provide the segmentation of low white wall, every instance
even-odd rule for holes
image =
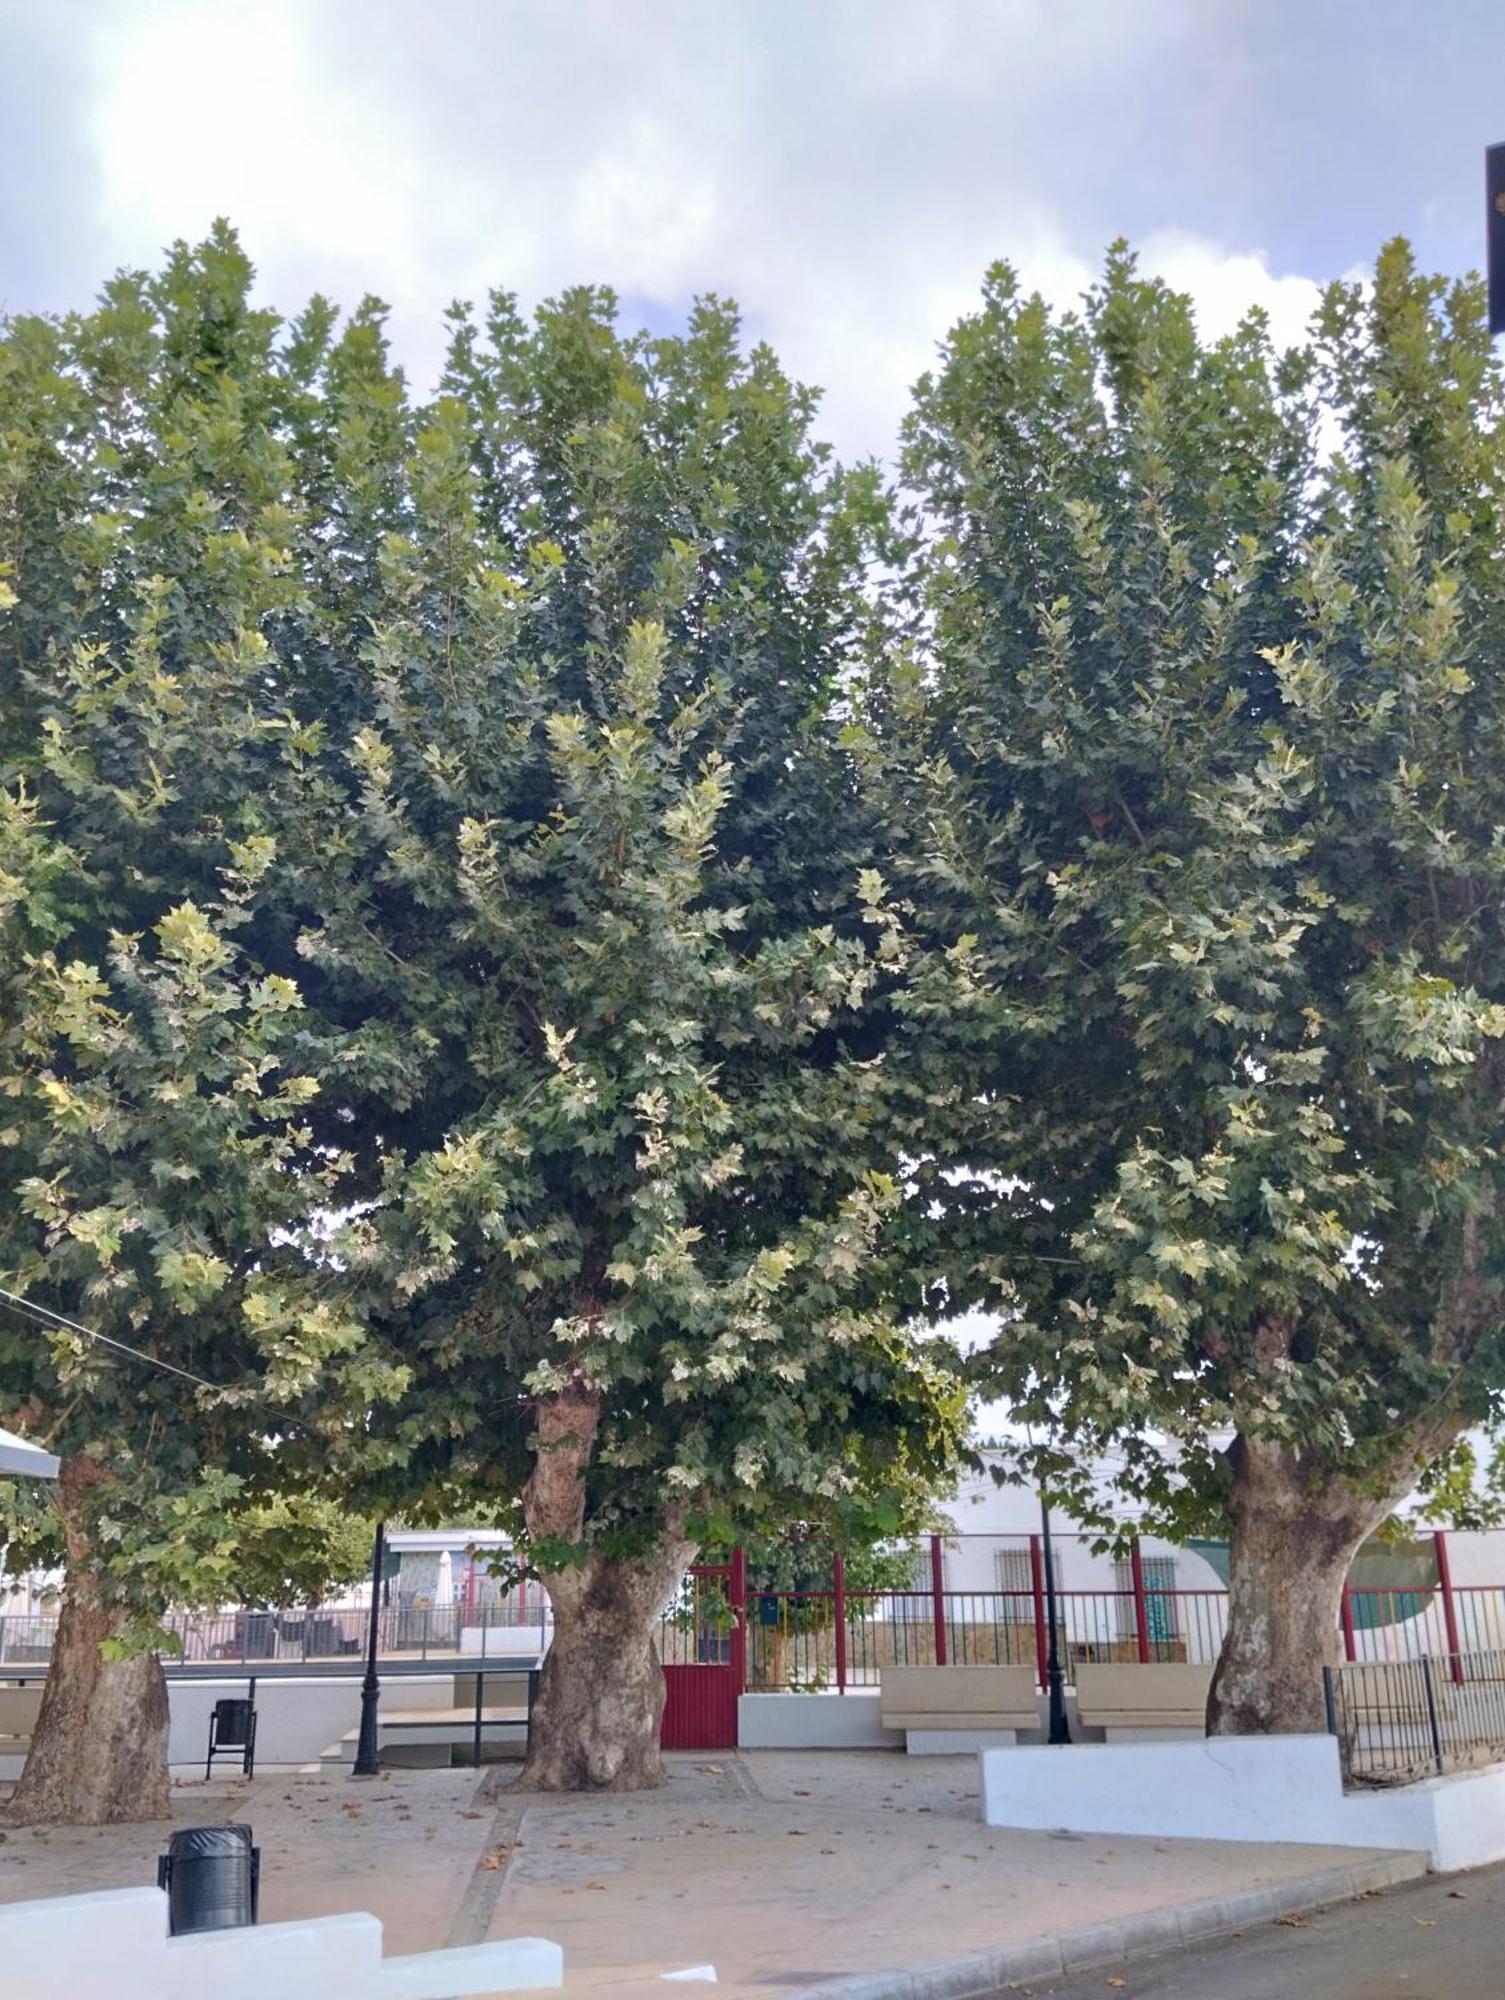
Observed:
[[[1505,1858],[1505,1765],[1387,1790],[1343,1792],[1337,1742],[1329,1735],[1218,1738],[1197,1741],[988,1750],[980,1753],[982,1816],[988,1825],[1031,1829],[1403,1849],[1428,1852],[1434,1868],[1447,1872]]]
[[[489,1658],[516,1658],[531,1662],[547,1649],[553,1629],[534,1623],[520,1626],[484,1625],[464,1626],[460,1633],[460,1653],[466,1656],[485,1654]]]
[[[556,1988],[562,1984],[562,1952],[549,1941],[521,1938],[457,1950],[383,1959],[381,1924],[369,1914],[347,1914],[302,1922],[225,1930],[169,1940],[166,1896],[155,1888],[135,1888],[0,1906],[0,1950],[6,2000],[198,2000],[265,2000],[268,1992],[286,2000],[438,2000],[442,1997]]]
[[[738,1746],[742,1749],[847,1748],[903,1747],[903,1732],[883,1729],[879,1717],[879,1691],[863,1690],[838,1694],[833,1692],[742,1694],[738,1703]]]

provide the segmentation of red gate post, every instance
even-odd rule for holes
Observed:
[[[1464,1678],[1447,1539],[1444,1531],[1438,1530],[1433,1533],[1436,1564],[1452,1678],[1455,1683],[1462,1685]]]
[[[1143,1664],[1151,1661],[1147,1599],[1140,1541],[1136,1535],[1131,1544],[1131,1572],[1134,1603],[1138,1661]]]
[[[947,1665],[947,1642],[944,1595],[944,1579],[942,1541],[938,1533],[930,1536],[930,1557],[936,1665]]]
[[[1356,1659],[1356,1649],[1351,1590],[1349,1582],[1345,1579],[1342,1589],[1341,1604],[1341,1621],[1345,1658],[1349,1663]]]
[[[838,1552],[833,1552],[832,1563],[834,1605],[835,1674],[838,1693],[845,1693],[847,1679],[847,1606],[843,1556]]]
[[[1047,1614],[1044,1586],[1043,1563],[1041,1539],[1038,1534],[1030,1534],[1029,1546],[1038,1683],[1042,1689],[1049,1686]]]
[[[732,1621],[730,1640],[730,1664],[733,1674],[736,1694],[739,1698],[747,1689],[746,1562],[744,1549],[739,1544],[732,1551],[728,1584],[728,1591]]]

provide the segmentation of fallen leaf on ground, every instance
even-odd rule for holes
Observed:
[[[1278,1917],[1274,1921],[1281,1926],[1294,1928],[1305,1927],[1306,1920],[1298,1915],[1292,1914]]]
[[[1414,1917],[1413,1922],[1422,1927],[1436,1927],[1439,1920],[1419,1917]]]

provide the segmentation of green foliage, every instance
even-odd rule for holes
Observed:
[[[224,230],[194,253],[179,249],[161,276],[117,278],[94,313],[57,322],[17,317],[0,330],[0,1010],[0,1275],[9,1287],[214,1384],[207,1392],[68,1333],[0,1319],[0,1400],[59,1453],[97,1456],[110,1476],[90,1489],[91,1533],[106,1595],[152,1622],[166,1604],[224,1597],[223,1522],[250,1487],[324,1456],[311,1431],[289,1432],[278,1406],[364,1408],[385,1378],[358,1368],[363,1332],[305,1248],[309,1217],[346,1182],[348,1163],[315,1139],[306,1112],[321,1087],[296,981],[276,962],[269,882],[297,858],[279,843],[278,797],[298,779],[266,636],[299,594],[286,550],[291,527],[273,317],[248,308],[249,266]]]
[[[1000,267],[918,394],[907,464],[929,507],[927,565],[938,668],[932,685],[896,671],[875,705],[874,737],[915,719],[929,732],[929,761],[890,752],[898,808],[923,837],[906,879],[957,968],[949,1009],[914,1016],[972,1069],[972,1097],[918,1182],[949,1214],[952,1300],[992,1304],[1009,1321],[990,1359],[993,1383],[1038,1430],[1038,1470],[1087,1509],[1084,1456],[1115,1445],[1124,1493],[1157,1506],[1182,1530],[1218,1503],[1228,1431],[1282,1444],[1315,1483],[1340,1474],[1384,1492],[1494,1408],[1502,1373],[1500,1116],[1505,1024],[1505,707],[1501,490],[1505,407],[1477,284],[1444,287],[1392,244],[1372,282],[1330,288],[1303,351],[1277,357],[1257,312],[1225,340],[1201,343],[1188,304],[1115,251],[1083,315],[1055,316]]]
[[[672,1510],[763,1523],[941,1479],[959,1450],[965,1402],[941,1352],[902,1328],[913,1293],[901,1248],[888,1004],[910,949],[873,866],[873,829],[840,719],[875,636],[864,571],[885,511],[873,475],[836,470],[808,435],[814,401],[710,299],[678,338],[623,335],[607,292],[571,292],[526,323],[502,294],[479,317],[457,307],[442,394],[418,408],[388,358],[377,301],[344,321],[321,299],[288,324],[250,304],[251,269],[228,228],[151,274],[122,274],[90,315],[10,320],[0,345],[0,1025],[0,1271],[16,1289],[206,1378],[213,1391],[145,1372],[72,1337],[0,1327],[0,1399],[60,1451],[94,1451],[114,1477],[91,1492],[116,1591],[149,1618],[217,1588],[235,1520],[268,1492],[325,1491],[359,1508],[511,1518],[531,1464],[537,1402],[583,1380],[602,1399],[585,1526],[590,1546],[642,1547]]]
[[[373,1333],[413,1384],[378,1430],[393,1441],[389,1499],[456,1483],[498,1503],[515,1497],[533,1463],[534,1408],[582,1383],[600,1399],[583,1530],[535,1523],[527,1560],[558,1569],[592,1548],[625,1556],[653,1541],[671,1511],[742,1528],[946,1474],[959,1448],[965,1401],[936,1354],[897,1327],[907,1296],[883,1020],[908,947],[870,863],[872,831],[839,729],[838,696],[870,647],[862,562],[880,511],[871,479],[834,472],[806,434],[812,403],[762,349],[743,352],[734,313],[708,300],[680,338],[623,337],[608,294],[580,291],[544,307],[531,327],[498,295],[481,326],[460,312],[440,401],[395,421],[362,490],[383,496],[361,559],[315,567],[321,625],[343,649],[335,716],[304,639],[282,653],[291,695],[328,726],[313,757],[298,850],[321,856],[314,906],[297,940],[310,1000],[339,1042],[342,1085],[328,1137],[359,1159],[364,1200],[339,1237]],[[342,426],[347,422],[325,385],[323,420]]]
[[[263,1499],[230,1516],[226,1546],[233,1565],[233,1599],[238,1603],[279,1607],[316,1604],[332,1593],[362,1580],[370,1575],[375,1522],[347,1512],[322,1496],[294,1492]]]

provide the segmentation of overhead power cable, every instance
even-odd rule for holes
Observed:
[[[219,1397],[231,1391],[232,1385],[215,1383],[192,1371],[77,1321],[0,1287],[0,1303],[50,1330],[63,1330],[119,1355],[180,1379]],[[268,1414],[306,1431],[310,1430],[306,1420],[275,1406],[262,1404]]]

